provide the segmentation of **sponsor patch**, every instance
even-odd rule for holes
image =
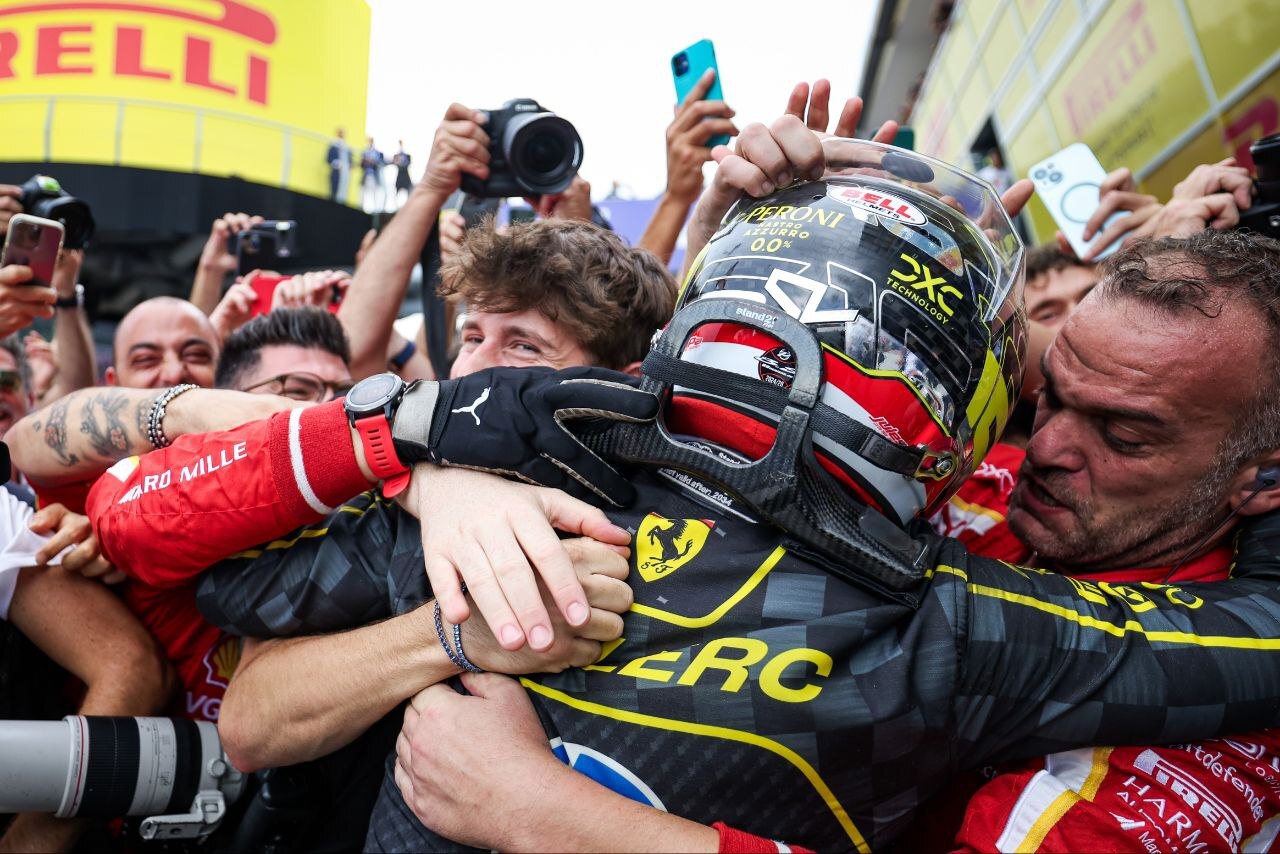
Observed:
[[[924,225],[927,221],[925,215],[915,206],[903,199],[883,191],[856,186],[829,186],[828,196],[845,203],[856,209],[877,215],[898,222],[914,225]]]

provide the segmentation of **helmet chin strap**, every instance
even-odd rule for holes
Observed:
[[[615,422],[582,432],[581,440],[604,458],[676,469],[709,482],[726,491],[754,515],[786,531],[794,541],[786,546],[818,561],[828,572],[914,605],[913,591],[924,577],[934,539],[912,537],[875,510],[856,501],[817,463],[811,443],[824,378],[821,346],[809,328],[788,315],[762,304],[732,298],[702,298],[677,312],[642,367],[642,389],[657,394],[665,403],[676,385],[757,403],[760,397],[774,398],[764,407],[779,414],[773,447],[758,460],[737,465],[672,437],[661,418],[642,424]],[[790,347],[796,356],[796,375],[787,391],[722,370],[676,362],[690,336],[701,325],[714,322],[733,323],[756,328]],[[892,451],[863,436],[872,452],[893,456]],[[885,440],[877,434],[874,438],[905,454],[916,452]],[[844,430],[870,430],[847,418]]]

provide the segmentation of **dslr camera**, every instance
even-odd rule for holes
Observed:
[[[1255,141],[1250,147],[1257,177],[1254,184],[1254,201],[1250,208],[1242,212],[1237,228],[1248,229],[1271,238],[1280,239],[1280,134],[1274,134]]]
[[[21,186],[22,194],[20,202],[25,212],[31,215],[60,222],[65,228],[63,247],[69,249],[83,249],[93,237],[96,226],[88,204],[64,191],[58,180],[49,176],[36,174]]]
[[[243,274],[255,269],[265,269],[278,259],[288,259],[296,253],[296,239],[297,223],[293,221],[266,220],[232,236],[228,242],[228,251],[237,257],[239,274]]]
[[[488,111],[489,119],[484,128],[490,139],[490,177],[484,181],[464,174],[461,189],[471,196],[490,198],[533,196],[561,192],[569,187],[578,171],[583,157],[582,140],[571,123],[544,108],[532,99],[523,98],[507,101],[501,109]]]

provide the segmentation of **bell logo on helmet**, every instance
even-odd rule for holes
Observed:
[[[922,264],[906,253],[899,256],[912,268],[912,272],[905,273],[897,269],[891,270],[891,276],[917,290],[924,290],[929,302],[935,305],[948,317],[953,316],[954,310],[945,299],[947,295],[955,296],[958,300],[963,298],[962,291],[946,283],[945,279],[933,276],[927,265]]]
[[[924,225],[927,221],[926,216],[916,207],[903,199],[880,190],[874,190],[854,185],[837,186],[832,185],[827,192],[831,197],[844,202],[854,208],[896,221],[913,225]]]

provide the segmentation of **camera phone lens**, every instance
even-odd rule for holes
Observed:
[[[677,76],[683,75],[688,72],[690,66],[688,61],[687,54],[682,52],[673,58],[673,62],[674,70]]]

